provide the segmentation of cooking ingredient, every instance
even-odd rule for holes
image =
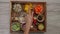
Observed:
[[[37,18],[35,17],[34,16],[33,21],[33,22],[35,26],[37,22]]]
[[[21,4],[14,4],[13,6],[13,10],[16,12],[21,12],[22,8]]]
[[[36,14],[38,14],[42,13],[43,7],[42,5],[36,5],[34,9]]]
[[[28,4],[26,4],[24,9],[27,14],[29,10],[30,9],[32,9],[32,4],[30,3]],[[29,8],[29,7],[30,7],[30,8]]]
[[[12,23],[12,27],[11,25],[12,31],[19,31],[20,29],[20,23],[16,22]]]
[[[19,17],[20,24],[21,23],[23,24],[26,23],[25,18],[23,17]]]
[[[18,17],[15,17],[15,20],[18,20]]]
[[[37,21],[39,22],[43,22],[44,20],[44,16],[40,14],[40,15],[37,16]]]
[[[43,24],[39,24],[38,27],[39,30],[43,30],[44,29],[44,25]]]

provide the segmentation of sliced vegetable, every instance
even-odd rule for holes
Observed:
[[[16,22],[12,23],[12,27],[11,25],[12,31],[19,31],[20,29],[20,23]]]
[[[38,27],[39,30],[43,30],[44,29],[44,25],[43,24],[39,24]]]
[[[42,5],[36,5],[34,9],[36,14],[38,14],[42,13],[43,7]]]

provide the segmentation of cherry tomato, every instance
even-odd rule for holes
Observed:
[[[40,14],[42,12],[43,8],[43,6],[41,5],[37,5],[37,7],[36,5],[34,9],[36,14]]]

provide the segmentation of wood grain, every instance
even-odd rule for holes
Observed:
[[[60,0],[47,0],[47,32],[45,33],[44,34],[60,34]],[[0,0],[0,34],[10,34],[9,28],[10,24],[10,19],[9,21],[10,15],[9,10],[10,12],[9,5],[9,0]],[[42,34],[44,33],[37,32],[39,33],[34,32],[36,33],[29,33],[32,34]],[[18,34],[18,33],[14,33],[14,34]],[[22,33],[20,33],[20,34],[24,34]]]

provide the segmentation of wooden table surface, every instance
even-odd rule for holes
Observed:
[[[43,33],[38,32],[38,33],[34,33],[34,34],[60,34],[60,0],[46,0],[47,1],[47,32]],[[9,26],[10,26],[10,8],[9,8],[9,0],[0,0],[0,34],[10,34],[9,28],[10,28]],[[30,34],[33,34],[33,33],[30,33]],[[30,2],[31,0],[29,0]],[[15,34],[17,34],[16,32]],[[21,34],[23,34],[22,32]],[[37,0],[34,0],[37,1]],[[38,0],[39,1],[39,0]],[[19,33],[20,34],[20,33]]]

